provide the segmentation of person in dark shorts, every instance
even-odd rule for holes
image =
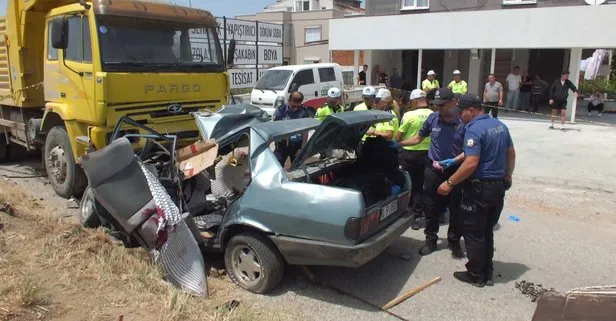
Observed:
[[[549,103],[552,109],[552,112],[550,118],[551,123],[550,128],[553,129],[554,127],[554,119],[560,112],[561,124],[561,130],[565,132],[565,123],[567,104],[568,95],[569,89],[575,93],[575,97],[577,98],[577,88],[569,79],[569,72],[570,71],[566,70],[561,73],[561,77],[552,84],[549,91]]]
[[[495,107],[484,107],[484,113],[491,114],[493,118],[497,118],[498,114],[498,106],[502,106],[503,104],[504,89],[501,83],[496,81],[494,74],[490,74],[489,79],[484,88],[483,101],[484,105],[493,106]]]

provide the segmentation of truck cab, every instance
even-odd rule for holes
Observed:
[[[198,138],[198,130],[190,113],[197,111],[216,111],[226,104],[230,88],[223,54],[217,34],[216,20],[209,12],[170,4],[128,0],[95,0],[91,2],[71,0],[49,1],[37,0],[31,1],[9,0],[6,21],[5,47],[7,51],[10,74],[7,85],[0,74],[0,97],[5,87],[12,93],[21,93],[1,100],[0,135],[6,137],[8,142],[22,145],[28,149],[42,149],[45,167],[54,190],[63,198],[78,195],[86,188],[85,176],[78,163],[87,148],[100,149],[108,144],[112,130],[122,116],[128,116],[161,133],[177,135],[181,143],[189,144]],[[137,130],[128,128],[126,134]]]
[[[314,114],[318,108],[326,104],[327,98],[327,92],[329,88],[336,87],[342,90],[344,89],[343,75],[340,65],[333,63],[321,63],[317,64],[290,65],[271,68],[266,71],[256,84],[251,93],[250,103],[264,110],[271,116],[274,112],[276,108],[286,102],[290,94],[295,91],[300,91],[304,96],[304,105],[310,109]]]

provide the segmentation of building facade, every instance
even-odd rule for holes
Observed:
[[[265,7],[263,11],[252,15],[236,16],[237,19],[284,24],[285,37],[284,52],[285,64],[298,64],[328,62],[331,60],[329,48],[329,20],[364,14],[364,9],[360,7],[362,1],[352,0],[279,0]],[[350,55],[352,63],[354,51],[347,51],[347,55]]]
[[[577,84],[579,76],[579,61],[591,55],[595,48],[616,49],[616,37],[612,36],[616,29],[611,21],[616,14],[616,1],[574,0],[365,0],[366,15],[362,17],[347,17],[333,19],[330,23],[330,50],[364,50],[365,62],[371,70],[383,67],[390,72],[394,67],[401,71],[405,89],[417,88],[428,70],[434,70],[441,84],[451,82],[453,69],[460,70],[469,84],[469,92],[480,94],[489,73],[494,73],[499,81],[504,83],[507,75],[514,66],[519,66],[522,74],[526,69],[531,74],[539,73],[549,82],[559,77],[562,69],[571,70],[571,79]],[[609,75],[609,58],[600,69],[600,74]],[[362,64],[358,60],[355,64],[357,68]],[[359,37],[350,37],[354,33]]]

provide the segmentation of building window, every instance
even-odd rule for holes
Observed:
[[[401,9],[402,10],[410,10],[425,9],[429,9],[429,0],[402,0]]]
[[[317,42],[322,40],[321,37],[321,26],[314,26],[310,27],[306,27],[305,30],[305,43]]]
[[[295,11],[298,12],[305,11],[309,11],[310,9],[310,2],[312,1],[296,1],[295,4]]]
[[[503,5],[514,5],[531,4],[536,4],[537,2],[537,0],[503,0]]]

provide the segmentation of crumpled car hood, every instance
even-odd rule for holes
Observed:
[[[209,139],[214,139],[219,146],[224,146],[235,138],[234,137],[243,132],[252,125],[270,121],[268,114],[264,111],[257,107],[249,104],[240,104],[226,107],[216,113],[199,112],[194,114],[195,119],[202,137],[206,140]]]

